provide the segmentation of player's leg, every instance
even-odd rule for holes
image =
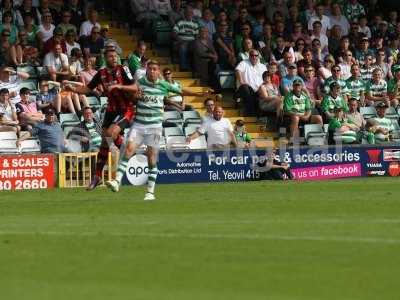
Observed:
[[[157,165],[158,155],[158,148],[156,147],[148,146],[147,149],[146,154],[148,159],[148,163],[149,171],[147,185],[147,191],[144,200],[155,200],[154,192],[155,188],[156,181],[158,173]]]

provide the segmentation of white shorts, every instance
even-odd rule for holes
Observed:
[[[130,142],[134,142],[136,146],[146,145],[155,148],[159,148],[159,143],[161,138],[162,132],[162,128],[150,128],[138,127],[133,125],[130,130],[127,137],[127,141]]]

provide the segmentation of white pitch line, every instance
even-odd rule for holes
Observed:
[[[0,231],[0,235],[38,235],[61,236],[71,236],[94,237],[104,236],[127,237],[137,237],[160,238],[173,238],[196,239],[233,239],[256,240],[271,240],[294,241],[309,241],[332,242],[357,243],[388,244],[400,244],[400,239],[388,238],[364,237],[357,237],[351,236],[347,237],[343,236],[312,236],[308,235],[304,236],[276,235],[251,234],[247,235],[235,234],[189,234],[167,233],[130,233],[108,232],[73,232],[51,231],[36,232],[30,231]]]

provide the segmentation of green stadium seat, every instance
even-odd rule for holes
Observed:
[[[306,143],[311,146],[316,146],[325,145],[326,143],[326,132],[325,134],[324,129],[321,125],[317,124],[307,124],[305,125],[304,126],[304,135]]]

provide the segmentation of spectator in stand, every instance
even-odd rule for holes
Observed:
[[[100,34],[100,30],[97,26],[93,26],[92,28],[91,35],[82,37],[82,46],[84,53],[85,56],[94,56],[97,58],[99,58],[101,54],[105,47],[104,40],[101,36]]]
[[[184,96],[173,94],[168,96],[166,103],[165,110],[169,111],[174,110],[181,112],[184,111],[188,111],[193,110],[192,106],[185,103],[185,99]],[[196,93],[192,93],[189,89],[187,89],[181,87],[181,83],[178,81],[173,79],[172,69],[166,68],[163,71],[163,75],[164,79],[172,85],[184,91],[185,95],[199,96],[198,95],[200,94]]]
[[[235,148],[237,146],[237,142],[234,134],[232,125],[229,119],[223,118],[224,111],[222,107],[216,106],[213,113],[213,119],[208,121],[202,124],[200,128],[192,134],[187,137],[187,142],[189,143],[194,139],[198,137],[207,133],[207,144],[209,149],[223,149],[228,147],[232,144]]]
[[[243,24],[242,28],[240,33],[235,35],[234,38],[234,47],[235,51],[237,54],[244,51],[243,45],[243,41],[246,39],[252,39],[252,29],[250,23],[245,23],[247,24]]]
[[[39,84],[39,92],[36,96],[36,100],[37,108],[43,112],[47,109],[51,108],[55,109],[55,110],[58,115],[61,111],[61,97],[58,92],[59,91],[55,88],[49,89],[49,83],[48,79],[44,77],[40,79]]]
[[[356,20],[360,17],[364,15],[365,15],[365,10],[363,6],[357,1],[359,0],[349,0],[344,6],[344,15],[346,16],[348,20]]]
[[[18,35],[19,41],[17,45],[16,43],[17,63],[20,64],[27,64],[33,66],[38,66],[42,63],[39,57],[39,52],[38,48],[35,47],[30,45],[28,38],[27,32],[23,29],[19,31]]]
[[[172,28],[179,20],[184,19],[184,12],[182,8],[182,1],[180,0],[172,0],[171,2],[172,10],[169,12],[168,17],[168,21]]]
[[[241,61],[249,58],[249,51],[252,49],[254,49],[253,40],[249,38],[245,38],[243,41],[243,47],[242,45],[243,51],[238,54],[238,59],[239,63]],[[260,56],[260,61],[262,61],[262,57],[260,53],[259,52]]]
[[[313,41],[316,39],[320,42],[321,50],[321,52],[326,53],[328,50],[328,46],[329,44],[328,39],[326,34],[322,32],[322,25],[320,21],[315,21],[312,25],[312,30],[310,36],[310,40]]]
[[[303,54],[304,50],[306,49],[305,46],[305,40],[302,38],[300,38],[295,41],[295,45],[293,49],[294,51],[294,58],[296,63],[297,63],[303,59],[304,59]]]
[[[347,116],[347,118],[351,123],[355,125],[354,129],[357,133],[358,132],[363,129],[365,125],[365,121],[362,115],[359,111],[359,102],[358,100],[354,98],[350,98],[348,102],[349,111],[346,116]]]
[[[365,15],[361,15],[358,21],[359,25],[359,32],[364,35],[369,39],[372,37],[370,28],[368,26],[368,20],[366,16]]]
[[[213,112],[215,107],[215,103],[213,99],[211,98],[207,98],[203,103],[206,109],[206,111],[203,116],[202,119],[202,123],[205,123],[213,119]]]
[[[61,45],[62,49],[62,53],[66,54],[67,52],[67,48],[62,29],[58,28],[54,30],[53,36],[44,43],[43,50],[43,54],[45,55],[50,52],[51,52],[54,47],[54,46],[56,43]]]
[[[187,6],[185,10],[185,18],[177,22],[173,28],[172,35],[174,42],[174,49],[178,51],[179,57],[179,63],[182,71],[190,70],[190,64],[188,58],[190,55],[189,47],[196,37],[199,32],[199,26],[197,22],[193,18],[193,9],[191,6]]]
[[[21,101],[15,105],[18,118],[22,130],[27,131],[31,131],[33,126],[39,122],[44,120],[44,116],[42,112],[37,110],[36,101],[30,99],[30,89],[23,87],[20,91],[20,95]]]
[[[259,110],[262,112],[275,112],[276,114],[277,120],[280,120],[281,115],[282,111],[282,106],[283,100],[280,94],[278,86],[274,85],[272,81],[272,77],[273,73],[269,70],[264,72],[262,76],[263,82],[259,88],[258,92],[259,98]]]
[[[341,91],[341,87],[338,82],[335,82],[335,81],[330,84],[329,89],[329,93],[324,96],[321,104],[322,110],[324,114],[323,116],[325,121],[328,123],[334,116],[334,109],[338,107],[342,108],[344,112],[348,113],[348,108],[346,100],[342,95]]]
[[[81,48],[80,44],[76,42],[76,32],[73,30],[69,30],[66,32],[65,39],[66,53],[69,58],[70,58],[72,49],[77,48]]]
[[[67,137],[69,139],[76,140],[81,143],[82,152],[97,152],[100,148],[102,137],[102,128],[100,123],[96,119],[91,108],[86,106],[83,110],[83,121],[78,125],[71,130]]]
[[[319,108],[321,103],[322,96],[321,87],[320,89],[321,85],[320,79],[314,74],[316,73],[314,67],[311,65],[309,65],[305,67],[305,72],[304,85],[310,97],[310,99],[312,103],[312,107],[314,107]]]
[[[311,31],[315,28],[314,27],[315,22],[319,22],[321,26],[321,34],[326,35],[328,35],[331,28],[330,19],[325,14],[324,16],[325,9],[324,5],[322,3],[317,5],[315,11],[315,15],[311,17],[309,21],[308,22],[308,30]]]
[[[240,62],[236,68],[236,78],[239,83],[239,87],[236,93],[238,97],[236,98],[241,98],[243,100],[246,110],[246,114],[250,116],[255,116],[257,113],[257,95],[256,93],[262,83],[262,75],[266,70],[266,66],[260,63],[259,59],[259,54],[257,50],[254,49],[250,51],[250,58]]]
[[[377,50],[376,55],[376,59],[375,63],[373,67],[375,68],[377,67],[381,69],[382,71],[382,75],[383,79],[387,80],[393,78],[393,77],[390,66],[389,65],[386,61],[386,54],[384,49],[382,48],[381,48]]]
[[[296,140],[299,136],[299,124],[305,124],[310,123],[323,125],[322,118],[317,112],[313,111],[312,112],[311,101],[307,93],[303,89],[303,82],[298,79],[293,82],[293,90],[288,93],[285,97],[283,101],[283,106],[284,114],[290,121],[290,133],[292,140],[292,142],[296,142]]]
[[[39,46],[39,37],[38,33],[39,29],[37,25],[35,24],[34,23],[33,17],[31,12],[27,12],[24,16],[24,24],[20,31],[24,31],[28,34],[27,35],[28,44],[33,47],[38,48]]]
[[[84,68],[79,74],[79,78],[81,83],[85,86],[87,86],[89,82],[93,79],[97,72],[95,68],[94,69],[96,59],[93,57],[87,57],[89,58],[84,58]],[[92,90],[93,94],[97,97],[101,97],[103,91],[102,86],[99,86]]]
[[[374,52],[373,50],[369,48],[369,42],[368,38],[364,36],[365,37],[362,37],[358,47],[355,51],[355,58],[362,68],[364,64],[366,57],[369,56],[374,57]]]
[[[273,37],[272,28],[271,24],[266,23],[263,27],[263,34],[261,38],[259,40],[257,44],[263,57],[265,61],[270,62],[272,57],[272,49],[275,48],[275,37]]]
[[[329,17],[330,22],[330,26],[332,27],[336,25],[341,29],[341,33],[345,36],[349,33],[350,25],[346,17],[342,14],[341,7],[339,3],[336,2],[331,4],[331,10],[332,14]]]
[[[209,39],[212,40],[213,35],[216,33],[216,29],[215,24],[213,20],[214,18],[214,16],[209,8],[203,10],[202,18],[199,21],[200,26],[202,27],[206,27],[208,30]]]
[[[377,117],[367,120],[366,126],[374,135],[374,143],[381,144],[387,142],[391,140],[391,135],[394,130],[394,126],[391,119],[385,117],[385,114],[388,107],[385,102],[379,102],[376,106]]]
[[[218,24],[218,32],[214,36],[214,44],[218,57],[218,63],[219,67],[223,70],[232,69],[236,66],[236,58],[235,51],[233,45],[233,40],[228,31],[228,23],[225,21]]]
[[[20,129],[18,125],[18,119],[17,117],[15,105],[10,101],[9,97],[9,93],[8,89],[4,88],[0,88],[0,132],[6,132],[11,131],[17,133],[18,133]]]
[[[26,15],[30,14],[33,22],[36,25],[40,24],[40,19],[38,15],[37,16],[37,12],[32,6],[32,0],[23,0],[21,5],[18,7],[18,11],[19,11],[23,19],[24,23],[24,25],[26,25],[26,21],[25,19]]]
[[[299,76],[297,74],[297,68],[296,64],[293,63],[289,65],[288,70],[288,74],[284,77],[282,78],[281,85],[281,91],[283,95],[286,95],[292,90],[294,81],[296,80],[300,80],[302,82],[302,86],[304,83],[303,79]]]
[[[373,71],[375,68],[373,65],[374,57],[373,55],[366,55],[365,58],[364,62],[361,67],[360,70],[362,79],[366,82],[370,81],[372,79],[372,75]]]
[[[44,66],[52,81],[67,79],[69,75],[69,65],[68,58],[66,54],[62,53],[62,47],[60,43],[55,43],[52,51],[45,55],[43,62],[43,66]]]
[[[344,144],[351,144],[357,141],[357,128],[346,116],[344,112],[342,107],[338,106],[333,109],[334,112],[332,117],[329,122],[328,131],[328,140],[329,144],[333,144],[337,143],[334,138],[334,134],[339,134],[341,138],[340,141]]]
[[[341,74],[341,69],[339,65],[336,65],[332,67],[332,76],[325,80],[323,90],[324,94],[329,94],[330,90],[330,87],[333,82],[337,82],[339,84],[341,91],[341,95],[345,97],[344,98],[347,102],[347,86],[346,81],[342,79]]]
[[[65,5],[62,11],[69,11],[71,15],[71,17],[70,21],[76,28],[80,28],[81,23],[85,20],[84,19],[85,13],[83,8],[82,1],[76,0],[67,0]]]
[[[237,147],[242,148],[249,148],[251,143],[252,139],[250,135],[247,131],[245,124],[243,120],[240,119],[235,122],[234,131],[235,138],[237,143]]]
[[[70,10],[64,10],[62,13],[61,23],[57,24],[56,31],[57,29],[61,30],[62,34],[65,36],[68,31],[74,31],[76,34],[77,30],[77,27],[73,24],[71,22],[72,15]]]
[[[11,11],[5,11],[2,17],[2,23],[0,23],[0,32],[3,32],[6,28],[10,34],[8,38],[9,43],[13,45],[17,42],[18,31],[17,26],[13,24],[13,16]]]
[[[321,42],[317,39],[313,39],[311,43],[311,48],[313,55],[313,59],[316,63],[321,64],[325,59],[328,55],[328,51],[329,51],[326,47],[324,52],[321,46]]]
[[[55,112],[52,108],[48,108],[45,113],[45,118],[43,122],[40,122],[33,127],[31,134],[26,134],[20,137],[17,141],[17,146],[20,146],[22,141],[27,139],[32,136],[36,136],[39,140],[42,153],[61,153],[66,151],[66,143],[63,130],[56,117]]]
[[[400,83],[400,66],[398,65],[397,65],[393,67],[394,77],[388,81],[387,86],[388,94],[393,107],[398,108],[399,103],[400,99],[400,91],[399,87]]]
[[[71,50],[71,55],[69,59],[69,63],[70,77],[71,80],[79,81],[79,75],[80,73],[83,69],[83,56],[82,52],[80,48],[75,48]]]
[[[51,38],[52,38],[55,27],[54,23],[53,25],[52,14],[49,12],[45,12],[42,16],[42,23],[39,25],[38,30],[38,35],[40,43],[41,44],[43,44]]]
[[[29,74],[25,72],[20,71],[16,71],[12,68],[5,66],[0,66],[0,89],[7,89],[9,93],[9,101],[14,104],[20,101],[19,92],[20,87],[19,86],[22,80],[25,80],[29,78]]]
[[[305,72],[305,68],[311,65],[316,71],[318,69],[318,65],[313,59],[313,57],[311,49],[307,48],[303,51],[302,55],[303,57],[304,58],[297,62],[297,64],[298,74],[303,78],[305,78],[306,74]]]
[[[345,80],[347,80],[351,75],[351,68],[354,63],[354,59],[351,51],[348,51],[344,54],[344,58],[342,62],[340,63],[339,64],[341,71],[341,78]]]
[[[287,44],[283,36],[277,36],[275,42],[276,40],[276,47],[273,49],[272,54],[271,60],[276,61],[278,64],[282,62],[284,53],[289,52],[291,52],[293,57],[294,57],[294,51],[292,47],[287,46]]]
[[[94,27],[96,27],[99,31],[101,27],[99,23],[98,22],[98,14],[96,10],[93,9],[89,11],[88,16],[88,20],[85,21],[81,24],[80,29],[79,36],[82,37],[86,36],[90,36],[92,32]]]
[[[340,46],[340,42],[343,35],[342,34],[341,29],[339,25],[334,25],[331,30],[330,36],[328,39],[328,49],[329,53],[336,53]]]
[[[58,14],[56,10],[50,7],[50,1],[48,0],[40,0],[39,6],[38,6],[34,8],[36,11],[38,16],[39,21],[42,20],[42,16],[46,14],[46,13],[50,13],[51,15],[52,20],[56,23],[60,22],[59,21],[58,18]]]
[[[365,98],[366,86],[364,81],[362,80],[359,66],[357,64],[353,64],[351,68],[351,77],[346,80],[346,85],[348,93],[348,97],[352,99],[356,99],[359,103],[359,106],[365,106]]]
[[[18,65],[17,54],[15,45],[11,44],[9,41],[10,32],[8,29],[4,29],[1,33],[1,37],[0,44],[1,45],[0,50],[0,63],[1,65],[5,64],[10,65]]]
[[[253,20],[249,14],[247,8],[245,7],[241,7],[240,9],[238,18],[235,21],[233,25],[233,31],[234,35],[240,34],[243,30],[243,26],[246,25],[250,25],[250,27],[252,27],[251,24]]]
[[[135,51],[129,54],[127,61],[129,69],[132,74],[135,74],[136,70],[140,68],[141,66],[141,62],[142,60],[146,60],[145,55],[146,50],[147,48],[146,44],[143,40],[139,40]]]
[[[286,51],[288,52],[284,52],[282,62],[278,65],[278,69],[280,77],[282,78],[286,76],[287,76],[289,67],[293,64],[294,64],[295,61],[294,57],[290,51]]]
[[[366,83],[366,106],[373,106],[380,102],[384,102],[386,106],[392,106],[396,107],[396,103],[398,103],[396,99],[390,100],[387,91],[387,83],[382,77],[382,72],[380,68],[375,68],[372,73],[372,79]]]
[[[14,25],[18,27],[23,26],[23,21],[22,17],[20,13],[14,6],[15,5],[12,0],[3,0],[0,7],[0,20],[2,20],[5,13],[10,12],[12,17],[13,22],[13,26]]]
[[[351,51],[349,37],[345,37],[347,36],[341,38],[339,44],[339,48],[333,53],[330,54],[334,54],[334,58],[339,62],[342,62],[346,53],[349,51]]]
[[[115,49],[116,53],[117,51],[118,56],[122,56],[122,49],[119,45],[117,41],[111,37],[110,38],[109,31],[109,26],[107,25],[103,25],[100,31],[100,33],[102,38],[104,39],[104,43],[105,45],[110,44],[114,45]]]

